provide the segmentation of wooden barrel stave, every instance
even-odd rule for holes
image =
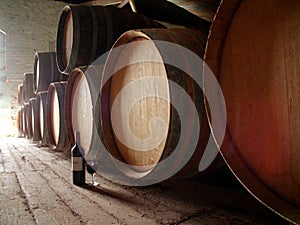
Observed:
[[[180,122],[175,110],[170,110],[170,124],[168,138],[165,140],[167,144],[163,148],[160,153],[161,155],[156,158],[156,162],[154,164],[147,160],[141,163],[137,162],[140,158],[149,159],[151,156],[151,150],[147,153],[138,153],[131,149],[126,149],[116,138],[111,126],[110,109],[112,103],[114,99],[118,94],[118,90],[113,93],[111,91],[111,86],[115,85],[116,89],[120,89],[124,83],[124,71],[118,71],[114,76],[115,78],[109,80],[103,87],[101,94],[101,122],[104,141],[111,154],[118,159],[134,166],[139,166],[139,170],[136,174],[151,170],[159,160],[166,158],[171,154],[178,140],[178,130],[180,130]],[[191,49],[201,57],[204,55],[204,47],[207,35],[205,32],[189,29],[176,29],[172,30],[158,29],[145,29],[138,31],[129,31],[122,35],[115,44],[114,47],[141,39],[148,40],[160,40],[169,41],[173,43],[178,43]],[[172,66],[163,65],[163,70],[167,71],[168,79],[175,81],[189,93],[199,111],[199,115],[201,126],[200,137],[201,139],[198,144],[197,149],[192,157],[191,161],[193,165],[188,164],[184,169],[180,176],[187,176],[198,173],[198,166],[208,139],[210,133],[204,112],[202,92],[190,77]],[[116,63],[119,56],[114,58],[110,55],[107,60],[105,67],[110,63],[109,67],[114,67],[114,63]],[[180,51],[174,50],[174,54],[177,54],[189,67],[189,64]],[[188,139],[189,134],[186,134],[186,139]],[[135,54],[133,49],[131,54]],[[175,164],[173,168],[177,168]],[[144,166],[144,170],[140,168]],[[118,72],[123,75],[118,75]]]
[[[37,98],[31,98],[29,102],[32,120],[32,133],[33,135],[32,140],[35,141],[39,141],[41,140],[40,131],[40,127],[38,117]]]
[[[22,115],[22,125],[23,131],[23,135],[26,139],[27,134],[26,119],[26,109],[25,104],[21,107],[23,112]]]
[[[24,103],[25,113],[25,118],[24,116],[25,122],[26,138],[28,139],[32,139],[33,135],[32,126],[32,116],[29,103]]]
[[[300,139],[296,137],[300,128],[299,120],[295,113],[299,108],[299,102],[297,97],[299,89],[296,84],[300,81],[296,71],[300,70],[297,55],[299,51],[299,22],[300,8],[299,1],[289,0],[284,5],[276,1],[254,1],[224,0],[219,9],[212,26],[205,53],[205,61],[210,67],[219,81],[226,102],[227,112],[227,125],[225,138],[221,146],[221,152],[228,165],[244,186],[259,200],[282,216],[293,222],[300,223],[300,213],[299,209],[300,203],[300,155],[298,149]]]
[[[156,20],[168,22],[173,24],[177,24],[185,27],[203,29],[207,28],[208,29],[216,11],[221,0],[199,1],[190,1],[188,2],[180,0],[165,1],[161,0],[152,1],[144,0],[136,0],[135,4],[137,11],[143,14],[148,17]]]
[[[47,100],[47,117],[46,115],[50,145],[53,149],[62,151],[69,155],[70,155],[70,144],[68,140],[65,122],[65,106],[64,108],[66,82],[55,82],[50,85],[48,89]]]
[[[24,103],[29,103],[29,99],[35,97],[34,90],[34,78],[33,73],[24,73],[23,78],[23,93]]]
[[[90,65],[95,59],[103,54],[111,48],[115,40],[125,31],[136,28],[159,27],[163,27],[163,25],[148,19],[142,15],[137,14],[124,9],[117,8],[112,6],[66,6],[62,11],[58,28],[57,37],[57,61],[59,70],[63,73],[68,74],[75,68],[77,67]]]
[[[86,156],[92,150],[97,148],[95,145],[100,141],[97,130],[97,126],[95,122],[94,112],[95,106],[99,93],[99,88],[101,80],[102,70],[102,66],[91,66],[87,67],[76,68],[70,73],[66,89],[66,99],[65,103],[66,115],[66,125],[68,136],[71,146],[75,144],[74,134],[77,130],[81,135],[81,144]]]
[[[42,146],[46,146],[50,145],[49,135],[48,131],[47,122],[47,91],[43,91],[45,92],[41,92],[37,93],[37,115],[39,122],[38,121],[40,134],[41,139],[39,144]]]
[[[34,77],[34,91],[36,92],[47,91],[48,88],[51,83],[60,81],[59,78],[59,72],[57,68],[56,57],[56,52],[37,52],[34,57],[34,73],[33,71]]]

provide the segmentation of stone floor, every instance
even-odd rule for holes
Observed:
[[[71,181],[71,161],[62,154],[48,148],[40,147],[23,138],[1,138],[0,143],[0,224],[6,225],[15,224],[43,224],[47,225],[56,224],[88,224],[92,225],[103,224],[175,224],[188,225],[192,224],[217,225],[279,225],[290,224],[259,203],[226,171],[200,180],[171,180],[155,185],[147,187],[128,187],[115,184],[97,175],[95,180],[102,185],[95,187],[86,186],[82,187],[74,186]],[[88,182],[91,177],[87,177]]]

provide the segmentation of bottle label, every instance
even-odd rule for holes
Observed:
[[[72,157],[72,170],[75,171],[82,171],[83,169],[82,165],[83,159],[82,157]]]

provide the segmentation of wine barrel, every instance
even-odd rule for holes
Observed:
[[[43,91],[47,91],[49,86],[51,83],[60,81],[59,72],[57,68],[56,57],[56,52],[37,52],[34,57],[34,73],[33,71],[34,77],[34,89],[35,93]]]
[[[23,93],[24,101],[25,103],[29,103],[29,99],[34,98],[35,96],[33,88],[33,73],[24,73],[23,84]]]
[[[227,122],[225,138],[223,143],[218,143],[221,147],[222,154],[228,165],[244,186],[259,200],[282,216],[293,222],[300,223],[300,140],[299,136],[300,128],[300,101],[299,94],[300,90],[299,63],[300,39],[300,2],[296,0],[287,0],[282,5],[280,1],[272,0],[267,1],[253,0],[224,0],[221,4],[212,26],[205,53],[205,61],[211,68],[219,82],[225,99],[227,111]]]
[[[23,88],[23,84],[19,84],[18,87],[18,102],[19,106],[22,106],[24,102],[24,97],[23,96],[24,92]]]
[[[35,97],[34,90],[34,86],[33,88],[34,82],[34,78],[33,73],[24,73],[23,82],[23,93],[24,103],[29,103],[29,99]]]
[[[70,144],[68,140],[66,128],[65,123],[65,110],[64,106],[65,98],[65,92],[66,82],[55,82],[50,85],[48,89],[47,100],[47,110],[46,114],[47,124],[49,136],[50,146],[52,146],[55,150],[59,150],[63,151],[67,153],[70,149]]]
[[[207,33],[199,30],[189,29],[145,29],[128,31],[118,39],[113,48],[120,48],[116,54],[110,53],[105,64],[104,80],[107,72],[114,75],[104,84],[102,80],[103,87],[101,93],[101,122],[104,142],[113,157],[131,166],[133,170],[120,168],[125,175],[135,178],[150,174],[156,168],[157,164],[168,158],[178,148],[178,152],[172,164],[160,172],[171,174],[177,172],[184,163],[185,158],[189,153],[190,145],[193,140],[194,125],[199,121],[200,133],[196,138],[196,149],[181,172],[181,176],[190,176],[198,174],[198,166],[206,146],[210,133],[204,110],[202,90],[189,75],[172,65],[165,63],[166,57],[173,57],[179,62],[184,62],[189,71],[189,62],[182,51],[173,45],[181,45],[191,50],[199,56],[203,57],[207,37]],[[191,113],[193,108],[189,105],[184,110],[186,114],[183,120],[177,110],[169,102],[174,101],[178,93],[169,86],[169,81],[175,82],[188,96],[197,110],[197,115]],[[137,137],[145,140],[154,132],[159,133],[160,143],[151,147],[147,146],[149,142],[145,142],[145,147],[128,134],[132,132]],[[173,43],[168,56],[160,55],[160,51],[153,40],[159,40]],[[130,102],[136,101],[136,93],[149,93],[157,93],[159,97],[152,95],[141,100],[130,106]],[[143,59],[153,55],[160,60],[156,61],[136,62],[137,59]],[[150,121],[159,116],[166,125],[163,130],[159,123],[154,123]],[[148,80],[145,84],[134,87],[131,83],[144,79]],[[189,126],[182,132],[181,127],[184,119]],[[158,78],[164,80],[159,86],[154,82]],[[168,97],[162,101],[159,93]],[[115,110],[114,118],[111,112],[113,105]],[[123,66],[125,62],[125,67],[118,68],[119,64]],[[115,104],[117,97],[120,102]],[[127,46],[130,42],[135,44]],[[116,125],[114,130],[112,124]],[[117,130],[119,135],[115,135]]]
[[[38,117],[37,104],[37,98],[32,98],[29,100],[29,104],[32,120],[32,136],[33,134],[32,140],[35,141],[40,141],[41,139],[40,132],[39,128],[40,129]]]
[[[57,36],[57,43],[56,47],[58,68],[60,72],[68,74],[76,67],[85,66],[90,65],[98,57],[108,51],[119,36],[124,32],[131,29],[138,28],[163,27],[164,26],[145,17],[145,16],[131,12],[129,10],[117,8],[113,6],[65,6],[61,14],[58,27]]]
[[[25,122],[26,138],[28,139],[32,139],[33,135],[32,124],[32,114],[31,112],[29,103],[24,103],[25,113]]]
[[[73,146],[75,145],[75,138],[74,136],[75,132],[80,132],[81,146],[87,155],[89,149],[97,148],[94,146],[99,146],[98,142],[100,141],[98,134],[98,128],[101,124],[97,124],[94,115],[94,111],[97,99],[98,98],[103,66],[90,66],[86,67],[76,68],[70,73],[66,89],[65,109],[66,117],[65,115],[67,132],[70,144]]]
[[[48,131],[47,122],[47,91],[43,91],[45,92],[38,92],[37,95],[37,118],[38,122],[37,122],[39,127],[38,129],[40,137],[41,137],[40,142],[39,144],[42,146],[46,146],[50,145],[49,135]]]

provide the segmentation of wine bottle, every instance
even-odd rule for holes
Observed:
[[[72,149],[71,151],[72,153],[72,162],[73,180],[73,184],[81,186],[79,185],[85,184],[85,161],[83,157],[81,152],[84,152],[79,150],[81,150],[80,141],[80,134],[81,133],[77,132],[75,134],[75,144]]]

